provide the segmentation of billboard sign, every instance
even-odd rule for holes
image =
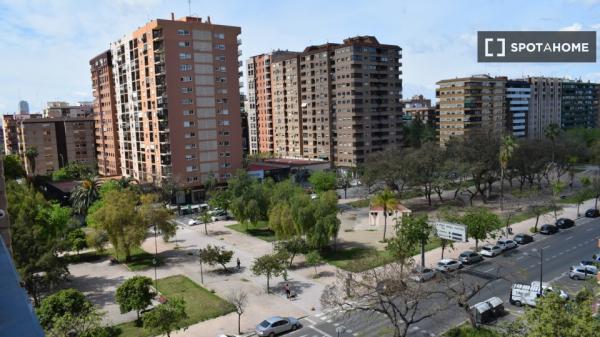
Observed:
[[[446,222],[435,222],[434,224],[438,237],[444,239],[461,242],[467,242],[467,230],[466,225]]]

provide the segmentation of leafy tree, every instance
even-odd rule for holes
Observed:
[[[68,234],[67,240],[68,240],[70,247],[71,250],[75,250],[78,255],[80,250],[87,248],[86,234],[85,233],[82,229],[78,228],[77,229],[71,230]]]
[[[319,274],[317,270],[317,266],[323,263],[323,260],[319,252],[315,250],[313,250],[306,254],[306,264],[309,266],[314,267],[315,275],[317,278]]]
[[[369,155],[366,159],[365,163],[361,165],[360,169],[361,173],[361,181],[369,187],[378,183],[383,183],[388,189],[392,190],[401,195],[411,178],[410,163],[404,159],[406,149],[392,148],[390,149],[376,152]]]
[[[428,142],[435,141],[435,130],[429,126],[423,123],[423,121],[419,118],[415,118],[404,126],[405,141],[408,146],[415,148],[420,148],[423,144]]]
[[[96,177],[88,177],[83,180],[80,185],[75,188],[71,195],[71,199],[73,207],[78,214],[86,215],[88,210],[93,203],[100,198],[99,189],[99,182]]]
[[[40,323],[44,329],[48,329],[52,327],[53,322],[55,319],[68,313],[75,314],[84,314],[91,309],[92,305],[86,298],[84,294],[77,290],[73,289],[63,289],[43,299],[36,312],[39,319]]]
[[[227,298],[228,302],[229,302],[233,305],[238,316],[238,334],[241,334],[241,317],[245,311],[248,303],[248,297],[247,293],[242,290],[234,290]]]
[[[300,254],[304,254],[308,252],[308,247],[307,243],[305,239],[301,237],[295,237],[289,240],[276,242],[275,249],[278,252],[286,252],[289,256],[288,268],[291,268],[294,259],[296,255]]]
[[[62,239],[66,231],[66,223],[50,223],[48,214],[51,206],[33,186],[25,184],[19,184],[15,181],[8,181],[7,186],[8,214],[11,220],[11,228],[13,259],[22,281],[25,289],[33,299],[35,307],[39,305],[41,291],[51,289],[64,279],[68,272],[65,260],[58,257],[58,252],[64,245]]]
[[[17,180],[15,179],[23,178],[26,174],[25,170],[18,155],[8,155],[4,157],[3,161],[4,175],[7,180]]]
[[[381,207],[383,210],[384,220],[384,224],[383,241],[387,240],[386,239],[387,223],[388,212],[395,211],[397,206],[398,202],[394,194],[389,189],[385,189],[385,190],[377,194],[371,201],[371,205],[375,207]]]
[[[589,190],[583,189],[578,191],[577,191],[575,195],[572,197],[574,197],[573,201],[576,203],[577,207],[577,217],[581,217],[580,210],[580,205],[582,205],[586,200],[590,198],[591,194]]]
[[[71,208],[67,207],[63,207],[58,203],[54,202],[45,207],[46,215],[46,221],[47,219],[46,230],[54,237],[60,237],[67,229],[72,222],[72,212]]]
[[[344,191],[344,199],[347,199],[347,190],[351,185],[353,178],[353,172],[349,170],[346,170],[342,171],[338,171],[337,177],[337,181],[338,187],[343,189]]]
[[[406,215],[400,219],[401,224],[399,229],[403,236],[411,246],[420,246],[421,254],[421,267],[425,268],[425,246],[429,240],[433,227],[429,224],[427,215],[415,216],[417,215]]]
[[[211,216],[208,212],[207,210],[203,210],[200,215],[200,219],[204,225],[205,233],[205,235],[208,235],[207,226],[207,224],[211,222],[212,220]]]
[[[325,246],[329,244],[332,239],[334,240],[334,250],[335,248],[335,244],[341,223],[337,216],[337,194],[333,191],[328,191],[321,194],[321,195],[317,200],[313,201],[314,207],[314,228],[305,232],[309,246],[315,249],[322,250]]]
[[[256,258],[251,268],[252,273],[257,276],[265,276],[267,280],[267,293],[271,292],[270,291],[270,281],[272,277],[277,277],[283,274],[286,270],[285,265],[285,261],[277,254],[268,254],[260,257]]]
[[[77,180],[82,179],[95,173],[93,169],[86,165],[78,163],[70,163],[52,173],[52,181]]]
[[[104,253],[106,245],[109,241],[108,235],[106,231],[100,228],[92,227],[87,230],[86,236],[86,240],[87,246],[95,249],[99,253]]]
[[[475,248],[477,251],[479,241],[487,239],[490,234],[490,232],[500,227],[501,223],[498,216],[487,209],[483,208],[476,208],[467,211],[465,215],[462,217],[462,221],[467,227],[467,232],[469,236],[475,240]]]
[[[227,272],[229,271],[226,264],[230,262],[233,256],[233,251],[227,250],[223,247],[215,246],[209,244],[204,248],[199,250],[199,258],[202,263],[206,263],[212,266],[217,265],[221,265],[224,271]]]
[[[320,171],[315,171],[310,175],[309,180],[310,183],[313,187],[317,193],[325,192],[326,191],[333,190],[336,188],[337,178],[334,172]]]
[[[36,147],[28,147],[25,152],[25,156],[29,164],[30,172],[28,174],[32,176],[35,175],[36,163],[36,158],[38,157],[39,153]]]
[[[138,322],[140,318],[140,312],[152,304],[152,298],[156,295],[152,292],[151,287],[153,282],[150,278],[143,276],[135,276],[128,279],[117,288],[115,298],[117,303],[119,304],[120,312],[124,313],[132,311],[136,311]]]
[[[229,206],[231,200],[231,196],[228,190],[218,190],[211,193],[211,198],[209,199],[208,204],[213,208],[226,210],[230,209]]]
[[[293,211],[292,206],[287,202],[283,201],[277,203],[270,209],[268,214],[269,220],[269,225],[270,229],[274,231],[276,237],[280,240],[286,240],[291,238],[300,234],[298,225],[294,222]]]
[[[228,192],[230,196],[230,203],[228,208],[233,214],[237,220],[246,225],[246,229],[249,223],[253,223],[262,220],[266,220],[269,207],[270,198],[268,194],[273,184],[268,180],[262,183],[251,177],[244,171],[239,170],[233,177],[228,180]]]
[[[591,179],[591,181],[589,187],[588,187],[592,195],[595,199],[595,204],[594,208],[597,209],[598,207],[598,200],[600,197],[600,177],[596,176]]]
[[[176,234],[177,226],[172,220],[173,216],[170,210],[167,209],[163,204],[159,202],[159,195],[155,194],[144,194],[140,196],[141,204],[138,209],[142,220],[144,224],[147,228],[154,226],[156,226],[162,233],[163,240],[166,242]]]
[[[125,255],[125,260],[129,261],[132,248],[141,244],[146,237],[147,228],[139,213],[136,209],[138,198],[134,191],[127,189],[125,190],[115,190],[108,192],[102,201],[102,205],[90,215],[93,224],[107,233],[110,242],[117,252],[122,251]]]
[[[547,126],[544,131],[544,134],[547,139],[551,141],[551,161],[553,165],[556,165],[555,157],[556,147],[556,140],[560,134],[561,132],[560,126],[554,123],[552,123]],[[560,178],[558,175],[557,177],[558,181]]]
[[[165,334],[169,337],[171,332],[182,329],[188,316],[185,308],[186,304],[183,298],[172,298],[167,303],[159,305],[152,310],[145,313],[142,318],[144,330],[145,329],[158,332],[160,334]]]

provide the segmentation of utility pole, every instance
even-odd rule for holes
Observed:
[[[540,286],[539,295],[541,296],[543,295],[542,290],[543,270],[543,248],[540,248]]]
[[[155,254],[153,260],[154,270],[155,288],[158,293],[157,276],[157,262],[158,264],[157,255],[157,229],[156,225],[153,226],[154,232],[155,250]]]

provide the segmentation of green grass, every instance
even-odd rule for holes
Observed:
[[[355,208],[362,208],[369,207],[370,203],[370,199],[361,199],[359,200],[353,201],[349,203],[348,204]]]
[[[443,336],[450,337],[499,337],[500,335],[492,330],[484,328],[477,328],[479,329],[474,328],[467,323],[461,325],[453,328],[447,331]]]
[[[325,261],[341,269],[352,272],[360,272],[374,268],[394,261],[394,259],[388,251],[384,250],[378,250],[371,248],[358,248],[354,248],[333,250],[324,252],[322,256]]]
[[[89,251],[79,254],[73,253],[70,255],[66,255],[62,258],[69,264],[74,264],[88,262],[96,262],[107,257],[109,254],[105,251],[100,253],[96,251]]]
[[[127,262],[125,262],[125,257],[124,253],[120,252],[118,258],[113,248],[110,248],[107,250],[110,255],[116,259],[121,263],[125,263],[131,271],[137,271],[147,269],[153,267],[154,254],[150,254],[139,247],[135,247],[131,249],[130,256],[130,260]],[[157,267],[163,264],[162,260],[158,256]]]
[[[265,221],[261,221],[249,224],[247,229],[245,225],[239,223],[225,226],[241,233],[247,234],[265,241],[271,242],[276,240],[275,234],[272,230],[268,228],[268,223]]]
[[[158,280],[158,285],[159,291],[167,298],[183,297],[186,303],[186,312],[189,318],[184,321],[184,326],[188,326],[203,321],[224,315],[234,311],[233,305],[195,283],[187,277],[180,275],[176,275]],[[134,322],[128,322],[115,326],[120,331],[117,336],[138,337],[147,337],[154,336],[155,333],[136,326]]]

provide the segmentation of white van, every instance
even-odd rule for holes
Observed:
[[[532,306],[536,306],[536,301],[538,297],[540,297],[540,281],[535,281],[528,285],[526,284],[512,284],[509,300],[510,303],[517,306],[527,305]],[[548,293],[554,291],[554,290],[549,284],[544,282],[541,288],[541,297]],[[564,291],[560,290],[560,297],[564,299],[568,299],[570,297]]]

